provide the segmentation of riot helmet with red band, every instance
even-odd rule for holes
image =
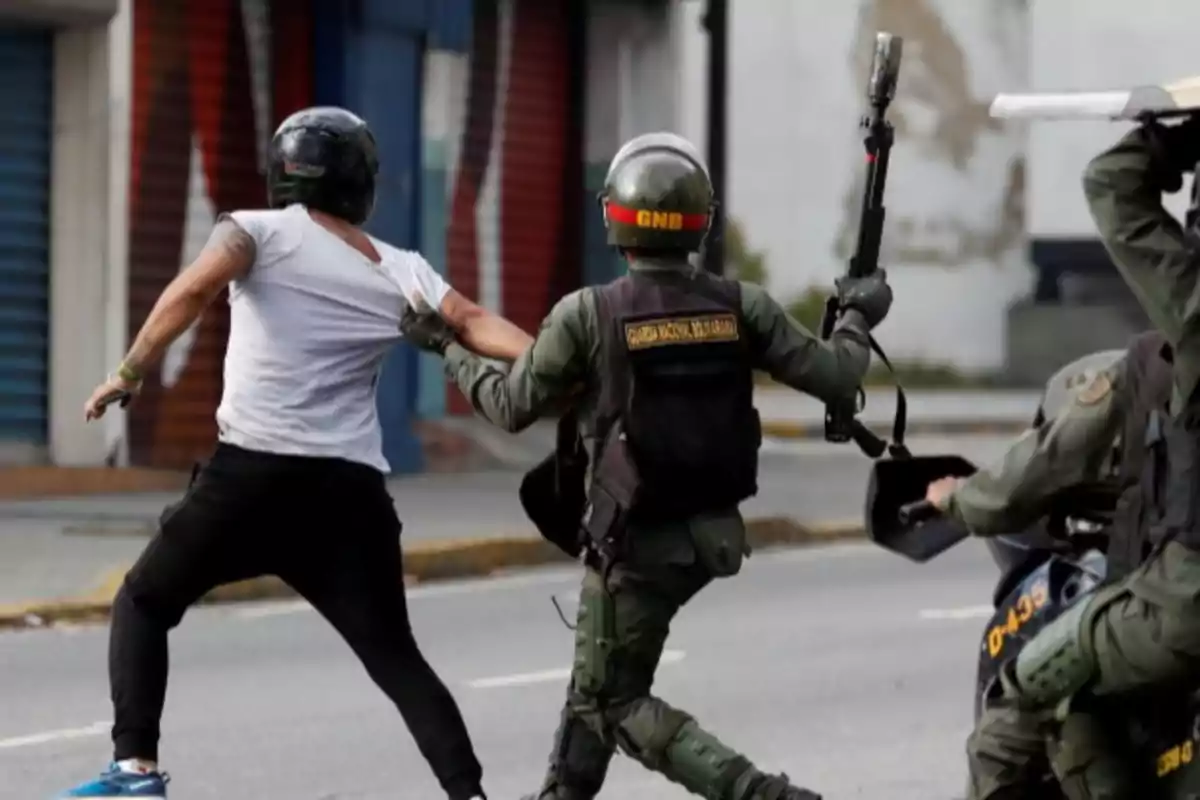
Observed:
[[[714,207],[713,190],[707,166],[697,150],[687,139],[671,133],[654,133],[637,137],[626,143],[612,160],[600,199],[604,214],[608,243],[622,248],[689,253],[699,251],[710,228]]]

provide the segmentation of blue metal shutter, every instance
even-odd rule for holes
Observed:
[[[48,328],[49,306],[49,206],[52,105],[52,31],[35,28],[0,28],[0,151],[0,440],[42,444],[47,441]]]

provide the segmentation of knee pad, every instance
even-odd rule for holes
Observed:
[[[707,798],[726,800],[749,800],[751,784],[747,777],[758,777],[758,773],[747,759],[698,726],[694,720],[690,719],[678,729],[665,749],[663,771],[670,779]]]
[[[1048,625],[1028,642],[1012,664],[1008,674],[1015,684],[1006,686],[1006,693],[1015,693],[1019,702],[1037,707],[1052,706],[1068,699],[1087,685],[1095,675],[1095,660],[1085,637],[1085,625],[1090,621],[1089,613],[1095,601],[1093,596],[1077,603]]]
[[[694,725],[694,719],[689,715],[649,697],[618,708],[610,708],[605,715],[607,723],[620,747],[629,755],[652,769],[661,769],[667,758],[669,749],[688,724]]]

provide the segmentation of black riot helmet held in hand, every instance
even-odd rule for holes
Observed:
[[[274,134],[269,150],[267,176],[268,201],[271,208],[282,208],[295,203],[329,214],[356,225],[361,225],[370,217],[375,201],[377,176],[379,165],[375,140],[365,121],[347,110],[335,107],[312,107],[296,112],[283,121]]]
[[[686,254],[700,250],[709,231],[715,206],[712,185],[707,167],[697,149],[683,137],[670,133],[654,133],[636,137],[624,145],[612,160],[600,198],[607,230],[607,243],[625,249]]]

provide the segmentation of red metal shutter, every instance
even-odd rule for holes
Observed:
[[[481,301],[488,271],[499,268],[499,312],[532,334],[561,294],[578,285],[578,264],[578,242],[577,173],[581,173],[579,133],[571,123],[572,96],[568,2],[543,0],[500,0],[476,5],[469,104],[451,213],[447,250],[449,281],[466,295]],[[451,387],[447,409],[453,414],[472,413],[461,393]],[[480,206],[485,181],[495,180],[498,186],[496,208]],[[486,254],[498,254],[498,263],[481,263]],[[564,281],[563,274],[577,276]]]
[[[569,86],[567,3],[541,0],[514,0],[512,19],[500,169],[500,236],[502,313],[526,331],[534,332],[557,298],[552,295],[563,227],[579,213],[577,203],[564,208],[564,182],[567,177]]]
[[[133,98],[129,225],[129,317],[131,338],[136,335],[161,291],[205,242],[216,214],[233,209],[263,207],[266,192],[259,166],[260,137],[256,136],[255,87],[271,87],[269,76],[252,74],[245,18],[252,20],[251,40],[262,45],[270,16],[263,0],[225,0],[134,0]],[[141,399],[131,409],[129,428],[131,463],[173,469],[187,466],[210,451],[216,438],[215,411],[220,397],[222,364],[228,332],[228,305],[223,294],[178,345],[162,368],[148,375]],[[270,69],[271,57],[255,59],[257,70]],[[264,119],[276,117],[272,108]]]

